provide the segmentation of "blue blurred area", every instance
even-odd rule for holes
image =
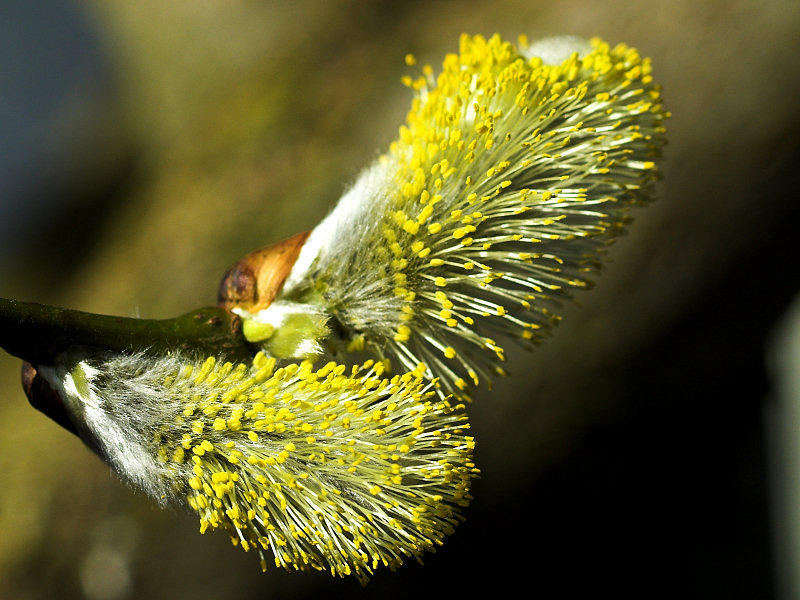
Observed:
[[[6,0],[0,3],[0,275],[49,235],[53,226],[81,202],[81,189],[91,188],[94,175],[105,173],[109,163],[109,154],[103,146],[108,139],[109,116],[116,110],[113,74],[92,24],[80,5],[68,0],[38,0],[27,2]]]

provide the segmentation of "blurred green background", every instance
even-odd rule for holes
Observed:
[[[411,101],[400,81],[407,51],[436,68],[462,32],[536,37],[571,34],[629,43],[651,58],[672,118],[659,202],[637,213],[635,227],[612,249],[610,263],[594,291],[580,296],[554,338],[534,353],[509,352],[511,377],[478,394],[470,409],[481,471],[466,521],[439,551],[394,573],[380,570],[367,587],[323,574],[260,573],[256,556],[246,555],[221,534],[200,536],[193,517],[162,511],[123,485],[81,443],[28,405],[19,385],[19,361],[3,354],[0,363],[0,598],[172,599],[441,597],[476,592],[558,598],[602,594],[642,598],[795,598],[790,512],[781,512],[796,458],[781,457],[780,426],[793,424],[780,373],[797,371],[795,356],[772,343],[800,286],[798,217],[800,3],[761,0],[632,2],[603,0],[438,2],[407,1],[103,0],[0,3],[0,296],[113,314],[167,317],[213,302],[221,273],[245,252],[315,226],[356,174],[392,141]]]

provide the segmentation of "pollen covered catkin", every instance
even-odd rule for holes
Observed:
[[[259,354],[248,364],[219,363],[213,357],[198,362],[175,356],[155,358],[137,354],[82,361],[61,371],[59,381],[72,418],[81,424],[83,434],[122,477],[164,503],[186,506],[199,515],[201,532],[223,528],[242,549],[258,551],[264,569],[270,552],[276,565],[291,569],[320,569],[365,580],[379,564],[393,568],[409,556],[419,557],[427,550],[433,550],[461,519],[459,510],[469,503],[470,478],[477,472],[472,461],[473,439],[465,434],[469,426],[461,406],[452,406],[435,395],[419,370],[384,379],[382,365],[371,363],[349,369],[331,362],[315,370],[308,361],[275,369],[275,360]]]
[[[245,321],[280,326],[289,314],[325,315],[331,322],[324,344],[339,361],[357,360],[363,352],[403,373],[423,362],[427,379],[439,379],[439,394],[466,397],[469,387],[503,372],[502,336],[528,344],[540,343],[559,320],[559,303],[591,285],[591,275],[598,270],[606,248],[627,224],[631,207],[648,201],[659,174],[656,163],[664,142],[664,112],[658,86],[652,81],[650,61],[628,46],[563,38],[530,45],[522,38],[517,46],[500,38],[462,35],[458,53],[447,55],[437,76],[429,65],[418,68],[410,55],[405,62],[420,71],[404,80],[415,94],[406,121],[388,152],[360,176],[329,215],[312,231],[274,304],[253,314],[242,308],[234,309]],[[308,327],[307,338],[320,337]]]

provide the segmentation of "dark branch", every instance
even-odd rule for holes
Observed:
[[[219,307],[202,308],[172,319],[154,320],[102,315],[38,304],[0,298],[0,346],[13,355],[35,364],[49,364],[62,352],[71,347],[83,347],[120,352],[129,351],[141,351],[161,353],[181,351],[225,357],[230,360],[249,361],[253,354],[241,334],[241,325],[238,317]]]

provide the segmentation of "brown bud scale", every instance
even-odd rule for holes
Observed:
[[[290,272],[310,232],[303,232],[280,242],[254,251],[248,254],[230,268],[223,278],[218,291],[218,305],[228,310],[235,308],[243,308],[249,312],[254,313],[269,306],[277,295]]]

